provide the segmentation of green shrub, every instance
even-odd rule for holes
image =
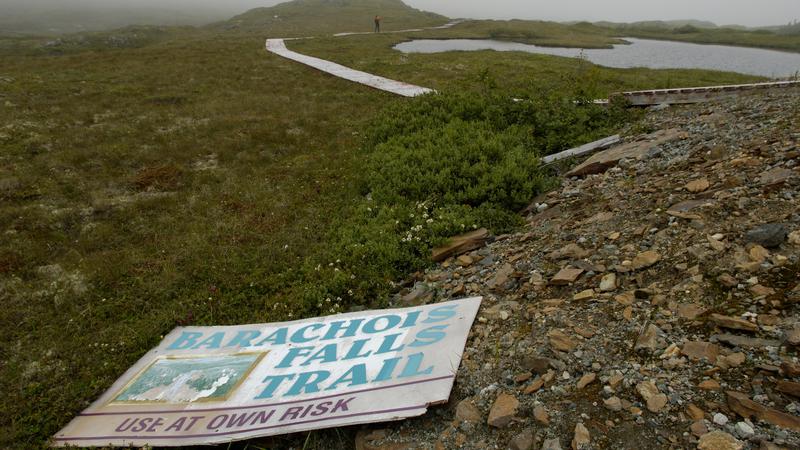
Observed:
[[[325,254],[308,260],[300,274],[294,295],[303,299],[300,314],[337,312],[353,304],[381,305],[392,287],[392,281],[430,265],[430,249],[452,236],[483,226],[497,232],[507,232],[522,222],[519,212],[538,194],[555,186],[556,181],[540,164],[539,157],[605,136],[616,130],[628,116],[622,110],[606,109],[585,101],[581,89],[567,95],[538,90],[525,93],[524,99],[517,99],[489,88],[483,93],[447,93],[426,96],[391,106],[367,128],[363,151],[363,170],[359,181],[363,198],[354,205],[346,219],[334,226]]]
[[[466,122],[458,118],[439,127],[425,129],[415,133],[393,137],[386,142],[377,146],[369,159],[366,180],[375,201],[386,204],[395,204],[408,202],[419,202],[434,199],[445,204],[465,205],[476,207],[486,204],[493,204],[515,212],[528,204],[531,198],[548,186],[546,179],[540,173],[538,157],[525,147],[525,134],[520,127],[514,126],[502,131],[496,131],[486,122]]]

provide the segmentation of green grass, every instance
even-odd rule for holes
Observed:
[[[352,181],[359,139],[354,133],[381,107],[398,99],[313,72],[264,52],[262,39],[218,38],[174,42],[136,50],[110,51],[54,57],[2,57],[3,94],[0,104],[0,186],[0,227],[4,236],[0,249],[0,325],[0,384],[5,395],[0,407],[0,447],[40,443],[82,409],[164,334],[179,323],[247,323],[271,320],[290,314],[271,305],[285,305],[276,294],[297,265],[319,247],[327,225],[357,197]],[[339,114],[350,109],[362,112],[355,116]]]
[[[291,47],[385,75],[442,89],[447,96],[408,100],[349,83],[264,52],[265,30],[229,32],[214,27],[174,34],[131,48],[115,48],[102,40],[54,54],[37,50],[38,41],[1,41],[0,56],[0,314],[0,448],[39,448],[177,324],[214,325],[275,321],[345,309],[358,303],[384,304],[392,281],[424,266],[427,247],[445,235],[485,223],[498,229],[514,225],[509,212],[553,182],[536,167],[535,157],[614,130],[624,118],[611,118],[575,106],[568,99],[626,88],[747,81],[754,77],[699,71],[612,70],[565,58],[487,52],[403,56],[390,47],[405,36],[367,36],[292,42]],[[419,187],[431,169],[459,168],[458,177],[471,179],[482,189],[456,195],[434,177]],[[312,433],[310,446],[351,445],[349,430]],[[259,441],[267,449],[301,445],[305,435]],[[304,22],[309,33],[335,28],[310,18]],[[454,151],[465,135],[475,139],[468,152]],[[448,111],[440,121],[427,123],[432,109]],[[417,239],[403,241],[404,233],[423,224]],[[512,94],[533,100],[522,105],[507,101]],[[361,21],[361,16],[341,18],[344,27]],[[540,135],[529,130],[531,124],[548,124]],[[420,126],[409,130],[399,125],[419,120]],[[399,184],[407,167],[418,169]],[[434,150],[454,163],[443,165]],[[501,188],[510,184],[518,189],[506,194]],[[423,164],[409,164],[408,157],[420,158]],[[437,217],[431,226],[421,214]]]

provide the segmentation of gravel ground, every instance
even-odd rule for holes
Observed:
[[[800,361],[797,350],[800,343],[800,143],[800,93],[795,90],[778,94],[749,96],[699,105],[651,109],[645,121],[646,132],[627,138],[627,143],[594,156],[593,160],[566,175],[561,188],[535,200],[526,227],[515,234],[496,237],[485,247],[448,259],[427,273],[414,275],[395,299],[398,307],[482,294],[484,303],[472,331],[449,404],[433,407],[421,418],[366,428],[357,437],[356,448],[384,450],[462,448],[487,449],[745,449],[800,448]]]

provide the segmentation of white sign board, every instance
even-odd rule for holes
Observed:
[[[447,401],[460,363],[467,336],[482,298],[470,298],[414,308],[361,312],[283,323],[218,327],[193,327],[177,328],[122,376],[111,388],[53,438],[54,446],[176,446],[221,443],[237,440],[339,426],[394,420],[423,414],[429,405]]]

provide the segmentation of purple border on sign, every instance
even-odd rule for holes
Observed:
[[[216,433],[197,434],[193,435],[148,436],[107,436],[85,437],[53,437],[57,441],[64,441],[136,439],[179,439],[221,436],[251,432],[281,427],[287,427],[324,421],[376,414],[383,414],[403,411],[425,409],[427,405],[414,406],[357,413],[346,415],[308,420],[289,424],[280,424],[262,427]],[[360,393],[382,390],[449,379],[454,379],[454,375],[444,376],[391,385],[377,387],[338,394],[293,401],[229,408],[215,408],[157,411],[141,411],[94,413],[81,414],[81,416],[122,415],[157,414],[172,413],[186,413],[220,411],[262,408],[289,404],[310,402]]]
[[[108,436],[86,437],[75,437],[63,438],[55,437],[54,440],[61,441],[101,440],[108,439],[114,440],[123,439],[179,439],[221,436],[251,432],[281,427],[289,427],[295,425],[299,425],[325,421],[376,414],[383,414],[411,410],[425,409],[427,405],[416,406],[364,412],[339,416],[322,418],[297,422],[290,424],[278,424],[269,426],[217,433],[210,433],[190,435],[160,436],[154,436],[150,435],[144,436]]]

